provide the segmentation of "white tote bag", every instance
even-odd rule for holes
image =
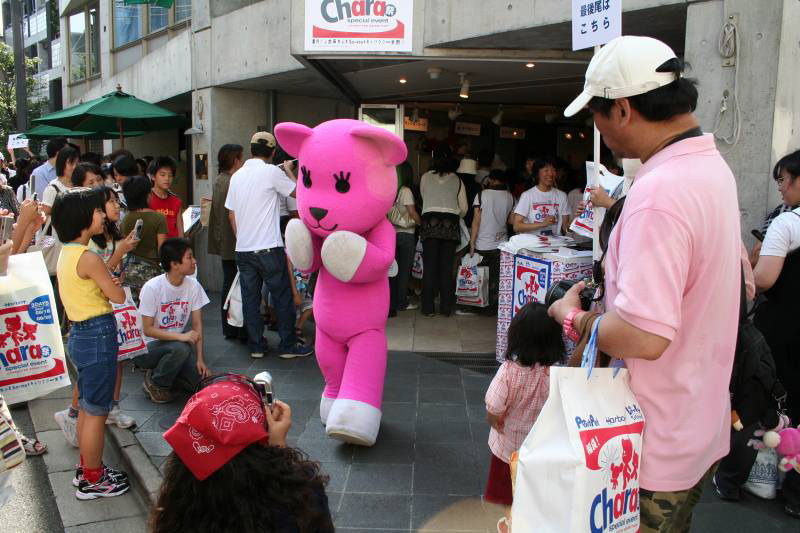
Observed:
[[[629,386],[629,375],[627,369],[595,368],[597,320],[594,325],[591,339],[584,354],[584,368],[550,367],[550,396],[520,450],[512,512],[513,533],[584,533],[588,531],[623,533],[632,533],[639,530],[639,474],[644,416]]]
[[[142,318],[132,298],[131,292],[129,287],[124,287],[126,298],[124,302],[120,304],[116,304],[112,303],[112,308],[117,325],[119,349],[118,352],[118,361],[130,359],[148,352],[144,339]]]
[[[240,274],[238,270],[227,296],[223,307],[227,312],[227,321],[229,325],[236,327],[244,327],[244,322],[240,281]]]
[[[778,481],[778,466],[779,460],[777,452],[771,448],[765,448],[759,450],[746,482],[743,486],[743,489],[754,495],[764,499],[776,499]]]
[[[489,268],[485,266],[476,266],[482,261],[483,257],[477,253],[473,256],[466,254],[462,259],[457,276],[455,293],[457,297],[457,303],[463,305],[478,307],[484,307],[488,306],[489,281]]]

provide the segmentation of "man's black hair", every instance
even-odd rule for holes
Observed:
[[[148,201],[152,186],[150,179],[146,176],[139,175],[128,178],[122,186],[123,192],[128,210],[134,210],[145,209],[149,207]]]
[[[257,143],[250,143],[251,153],[253,157],[261,157],[269,159],[273,154],[275,149],[274,147],[270,147],[264,142]]]
[[[85,152],[81,154],[80,160],[83,164],[84,162],[93,164],[98,166],[102,165],[102,157],[99,153],[93,152]]]
[[[66,146],[58,152],[55,165],[56,174],[59,178],[63,176],[68,162],[78,162],[80,158],[80,154],[70,146]]]
[[[641,114],[645,120],[652,122],[666,121],[675,116],[690,113],[696,109],[698,97],[697,82],[692,79],[679,76],[685,69],[686,63],[674,57],[658,67],[657,72],[675,72],[679,77],[673,82],[648,92],[634,96],[628,97],[631,107]],[[588,105],[589,109],[606,117],[609,116],[614,100],[594,96]]]
[[[170,272],[172,262],[181,263],[188,248],[194,250],[191,243],[188,239],[175,237],[166,239],[159,250],[160,263],[165,272]]]
[[[243,153],[243,146],[236,144],[225,144],[220,149],[218,153],[218,172],[220,173],[228,171],[233,168],[233,166],[236,160],[241,158]]]
[[[150,164],[150,174],[155,176],[159,169],[164,168],[168,168],[172,171],[173,177],[177,174],[177,164],[174,158],[167,156],[159,156],[153,160]]]
[[[793,181],[800,176],[800,150],[797,150],[784,156],[777,162],[773,170],[773,178],[777,181],[781,176],[782,171],[785,170],[791,177],[792,181]]]
[[[65,243],[73,241],[80,237],[82,231],[91,227],[95,209],[104,210],[104,198],[98,189],[78,188],[59,193],[56,198],[52,207],[51,220],[60,241]]]
[[[78,152],[78,153],[80,157],[81,151],[81,150],[80,146],[74,143],[67,141],[66,144],[66,146],[68,146],[72,148],[76,151]]]
[[[60,150],[66,146],[66,139],[62,137],[63,138],[55,138],[50,140],[46,145],[46,151],[48,159],[50,159],[56,156]]]
[[[503,184],[506,184],[508,180],[507,172],[500,169],[494,169],[489,172],[488,179],[493,180]]]
[[[86,162],[82,162],[77,165],[71,177],[72,186],[77,187],[84,187],[87,172],[93,173],[103,178],[103,173],[100,167],[92,163]]]
[[[564,356],[564,348],[562,330],[558,323],[547,314],[547,306],[541,303],[531,302],[522,307],[512,319],[508,332],[508,344],[506,358],[526,367],[531,367],[538,363],[544,366],[550,366],[563,360]]]
[[[113,160],[113,168],[116,173],[123,176],[128,177],[136,176],[139,172],[138,166],[134,158],[126,155],[121,155]]]

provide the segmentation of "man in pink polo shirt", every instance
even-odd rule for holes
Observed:
[[[694,82],[681,77],[682,63],[666,44],[648,37],[623,36],[608,43],[594,56],[587,70],[584,92],[564,111],[568,117],[588,106],[607,145],[618,158],[640,158],[642,163],[609,241],[605,262],[605,312],[599,327],[598,348],[607,354],[624,359],[631,375],[631,386],[646,416],[640,477],[641,532],[689,532],[693,508],[701,495],[703,484],[713,473],[716,463],[728,453],[730,425],[729,384],[736,344],[740,290],[740,224],[735,178],[715,147],[713,135],[703,135],[693,114],[698,99]],[[552,316],[566,327],[580,329],[585,315],[579,310],[578,285],[549,309]]]

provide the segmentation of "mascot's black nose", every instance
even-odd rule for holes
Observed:
[[[317,221],[321,221],[327,214],[328,210],[320,208],[312,207],[309,210],[311,214]]]

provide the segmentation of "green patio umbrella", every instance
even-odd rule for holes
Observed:
[[[118,132],[100,132],[76,131],[58,127],[41,124],[39,124],[22,133],[26,139],[42,140],[59,137],[93,139],[112,139],[120,137]],[[125,132],[126,137],[135,137],[144,135],[144,132]]]
[[[34,123],[64,128],[76,131],[103,132],[116,132],[124,147],[124,137],[130,132],[145,132],[183,127],[188,123],[186,118],[161,107],[139,99],[122,91],[118,85],[117,91],[109,93],[99,98],[35,119]]]

